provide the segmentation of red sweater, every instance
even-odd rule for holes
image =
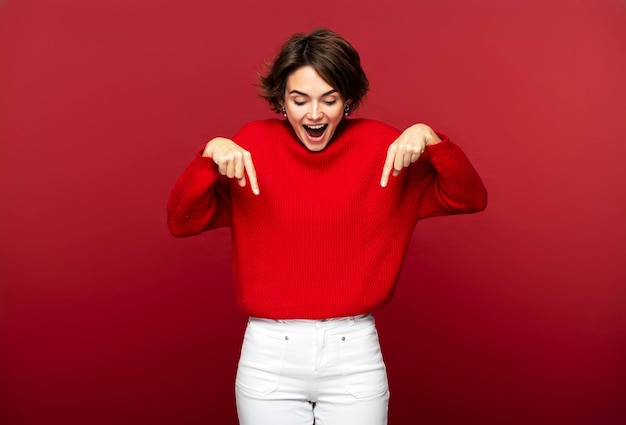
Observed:
[[[232,139],[251,153],[261,194],[253,195],[249,183],[242,189],[236,181],[220,175],[212,159],[198,154],[175,184],[168,201],[168,226],[174,236],[189,236],[222,226],[232,227],[233,270],[237,299],[242,311],[251,316],[275,319],[318,319],[357,315],[370,312],[384,305],[391,298],[417,220],[428,217],[481,211],[486,207],[486,191],[478,175],[460,148],[441,133],[442,142],[428,147],[418,160],[396,177],[391,176],[386,188],[379,186],[388,146],[400,135],[400,131],[377,121],[361,119],[344,119],[327,147],[322,152],[312,152],[299,142],[287,121],[273,119],[248,123]]]

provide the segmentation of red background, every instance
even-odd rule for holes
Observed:
[[[359,115],[383,120],[401,128],[421,120],[448,134],[467,151],[491,194],[488,209],[481,214],[425,220],[418,225],[394,300],[377,315],[392,392],[390,424],[626,424],[626,320],[625,213],[626,173],[622,165],[626,151],[626,2],[617,0],[554,1],[455,0],[369,3],[361,1],[278,2],[175,0],[6,0],[0,2],[0,182],[1,188],[0,231],[0,422],[4,424],[235,424],[233,381],[245,317],[236,308],[230,275],[230,239],[226,229],[187,239],[173,239],[165,226],[165,204],[170,188],[198,148],[211,136],[230,136],[248,120],[273,116],[254,91],[255,73],[290,34],[326,25],[348,38],[360,52],[373,89]]]

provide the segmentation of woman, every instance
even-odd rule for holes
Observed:
[[[215,137],[202,148],[174,186],[168,204],[168,226],[174,236],[187,236],[227,225],[232,229],[234,279],[238,304],[250,318],[245,334],[236,379],[237,410],[241,424],[308,425],[314,423],[329,425],[378,425],[386,423],[389,391],[372,312],[390,299],[417,221],[426,217],[482,211],[486,206],[486,192],[476,172],[462,151],[445,136],[424,124],[414,125],[401,132],[379,121],[347,118],[358,107],[369,88],[358,53],[344,38],[326,29],[291,36],[260,80],[262,95],[283,118],[248,123],[231,139]]]

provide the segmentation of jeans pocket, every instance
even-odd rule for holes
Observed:
[[[236,386],[242,391],[254,396],[263,397],[270,394],[278,388],[288,342],[287,338],[283,336],[265,334],[257,331],[249,325],[245,333],[237,371],[236,382]]]
[[[388,388],[387,374],[379,344],[378,335],[374,326],[372,326],[371,330],[362,335],[347,335],[342,337],[341,342],[341,355],[342,369],[346,385],[346,390],[356,398],[364,398],[374,396],[386,392]]]

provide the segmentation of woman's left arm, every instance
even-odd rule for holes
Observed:
[[[466,156],[460,148],[449,140],[447,135],[436,132],[425,124],[415,124],[407,129],[389,146],[381,179],[381,186],[386,187],[390,175],[398,176],[404,168],[411,166],[426,150],[434,171],[428,175],[419,174],[421,179],[427,179],[422,197],[419,214],[420,218],[446,214],[470,213],[482,211],[486,208],[487,200],[487,192],[478,174]]]

